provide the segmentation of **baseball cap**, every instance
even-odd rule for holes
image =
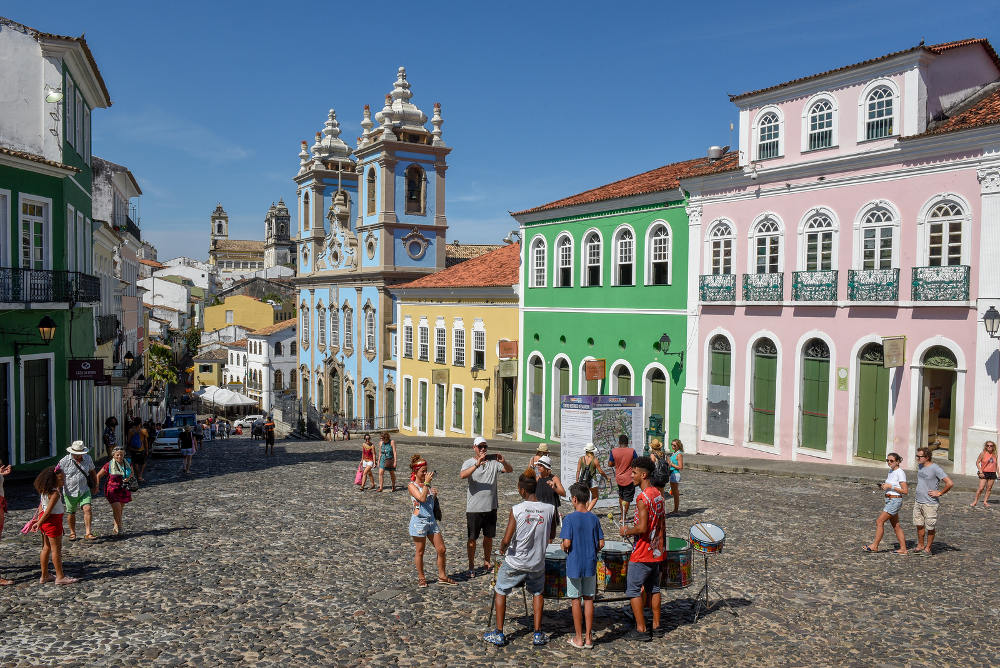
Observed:
[[[487,443],[485,439],[481,436],[474,438],[474,442],[473,445],[475,446],[484,445]]]

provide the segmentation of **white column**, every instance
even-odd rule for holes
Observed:
[[[974,400],[974,412],[972,424],[968,431],[967,446],[963,473],[970,474],[975,472],[975,459],[986,439],[997,441],[998,433],[997,419],[998,413],[998,380],[1000,376],[1000,340],[989,338],[982,323],[983,315],[992,305],[1000,310],[1000,272],[995,270],[1000,264],[1000,164],[979,169],[978,178],[981,185],[981,213],[978,267],[974,267],[978,280],[976,336],[976,360],[972,376]]]
[[[685,385],[681,400],[681,414],[679,426],[679,438],[684,444],[685,452],[697,453],[699,428],[698,424],[699,388],[700,380],[699,313],[700,308],[699,279],[701,268],[702,246],[701,222],[702,210],[701,205],[693,205],[686,208],[689,219],[688,252],[687,336],[685,362]]]

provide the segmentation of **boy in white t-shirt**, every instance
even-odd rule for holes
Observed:
[[[901,458],[897,453],[892,452],[887,455],[886,461],[890,469],[885,482],[879,486],[884,492],[885,504],[876,521],[876,531],[874,540],[870,545],[863,546],[863,552],[877,552],[884,533],[884,524],[888,520],[893,528],[899,543],[899,549],[894,552],[903,555],[908,554],[904,532],[898,522],[898,514],[902,504],[902,497],[907,494],[908,489],[904,471],[900,468]]]

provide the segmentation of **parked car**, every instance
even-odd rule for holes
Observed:
[[[265,419],[265,416],[261,414],[254,414],[245,416],[234,421],[234,426],[238,426],[245,430],[251,429],[254,422],[258,419]]]
[[[151,454],[180,454],[179,439],[180,428],[166,428],[159,431],[151,446]]]
[[[194,427],[197,420],[195,412],[191,411],[177,411],[173,416],[173,426],[178,427],[182,427],[187,426]]]

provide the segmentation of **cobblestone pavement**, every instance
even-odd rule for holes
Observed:
[[[703,579],[697,560],[693,587],[664,593],[665,637],[646,644],[625,641],[621,603],[598,604],[594,650],[575,650],[565,642],[572,625],[568,603],[547,600],[543,627],[552,634],[547,647],[532,647],[529,621],[515,592],[508,606],[509,646],[499,649],[483,644],[489,577],[482,575],[449,588],[434,584],[433,549],[426,550],[430,588],[417,590],[406,493],[359,493],[353,483],[358,443],[279,442],[276,455],[265,459],[257,442],[217,440],[195,459],[195,476],[181,478],[179,460],[154,460],[147,485],[125,509],[126,539],[65,542],[66,571],[83,581],[70,587],[37,584],[39,539],[18,534],[35,501],[25,485],[9,485],[11,508],[0,549],[0,575],[16,580],[16,586],[0,589],[0,665],[350,665],[589,664],[854,665],[987,664],[994,659],[1000,609],[994,592],[1000,565],[996,539],[1000,510],[969,510],[965,495],[946,496],[933,558],[893,555],[894,540],[885,541],[882,554],[862,554],[881,504],[871,485],[692,471],[683,476],[682,516],[668,518],[668,533],[684,537],[693,521],[714,522],[728,531],[724,552],[711,560],[712,583],[740,613],[737,619],[718,608],[692,624],[693,599]],[[449,571],[457,576],[465,567],[464,487],[457,475],[468,450],[431,446],[420,449],[439,473]],[[517,499],[513,474],[502,477],[500,518]],[[111,511],[102,497],[95,501],[97,533],[110,534]],[[909,501],[901,514],[912,547]],[[413,445],[400,450],[400,462],[409,461]],[[517,470],[528,455],[511,455]]]

